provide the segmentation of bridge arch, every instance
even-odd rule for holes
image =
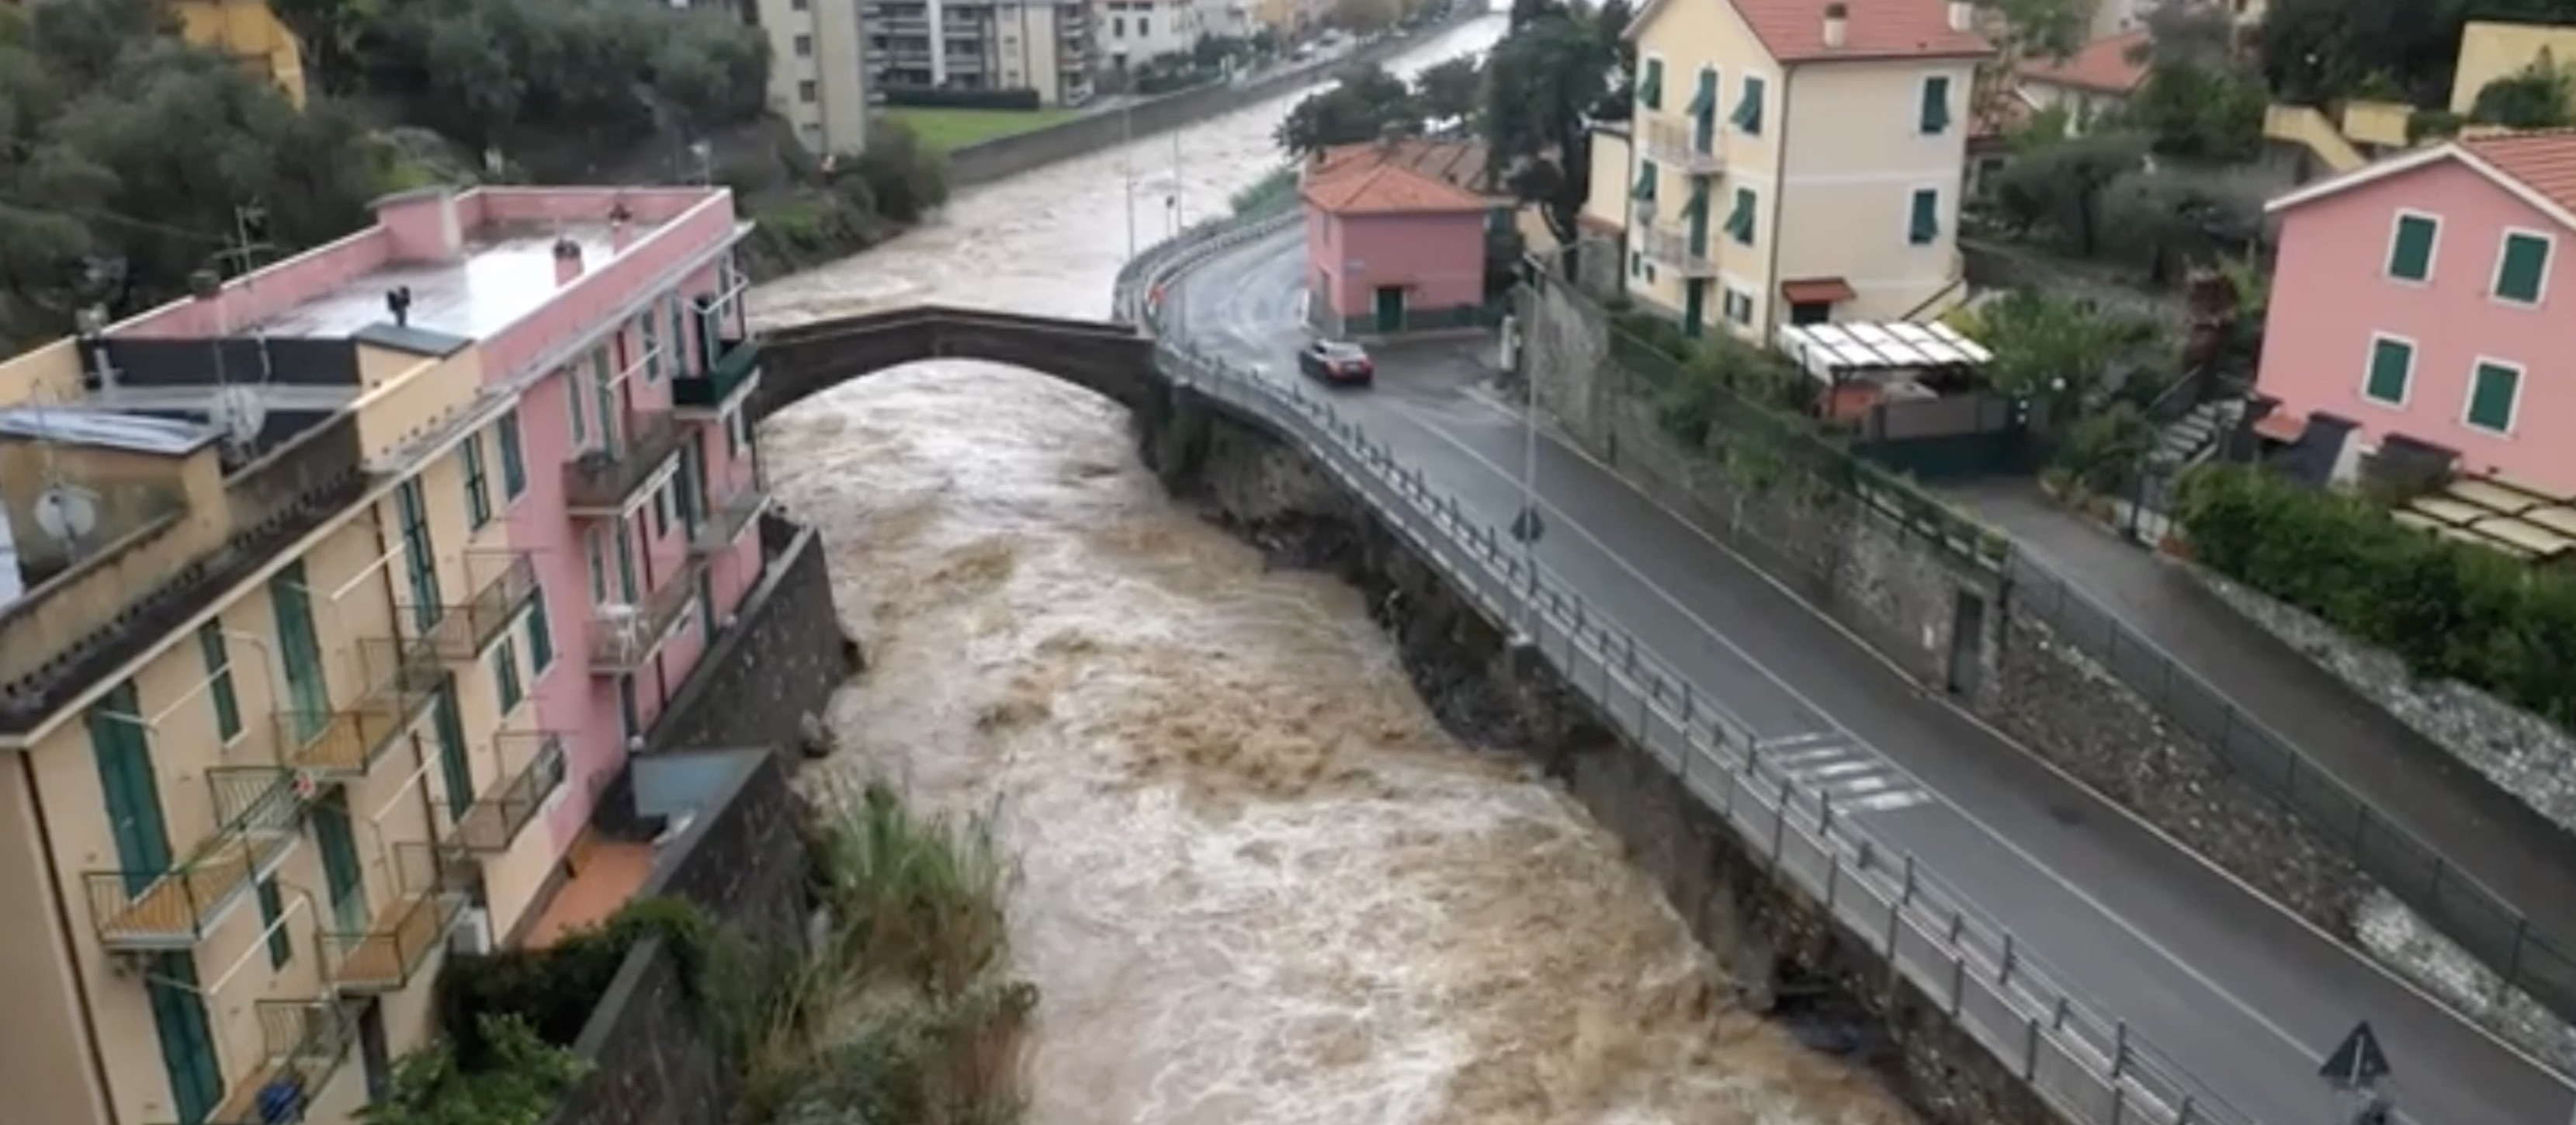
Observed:
[[[1022,367],[1092,390],[1137,412],[1158,399],[1163,382],[1154,360],[1152,341],[1131,326],[1106,322],[1058,319],[936,305],[919,306],[823,321],[764,333],[760,339],[762,378],[748,409],[755,421],[837,385],[904,363],[941,358],[975,359]]]

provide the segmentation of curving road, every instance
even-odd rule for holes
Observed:
[[[2054,966],[2056,973],[2243,1112],[2268,1125],[2331,1125],[2341,1104],[2315,1075],[2321,1059],[2358,1020],[2369,1019],[2389,1052],[2401,1114],[2417,1125],[2558,1125],[2571,1119],[2570,1089],[2542,1070],[1917,687],[1840,628],[1568,446],[1543,433],[1536,450],[1538,494],[1551,523],[1538,549],[1544,563],[1637,640],[1771,739],[1787,739],[1843,807],[1861,809],[1879,838],[1909,849]],[[1342,411],[1489,523],[1505,525],[1521,505],[1525,434],[1517,411],[1486,395],[1487,344],[1416,344],[1380,352],[1376,388],[1344,396]],[[1182,276],[1168,297],[1167,331],[1280,380],[1296,380],[1303,245],[1295,228],[1219,256]]]

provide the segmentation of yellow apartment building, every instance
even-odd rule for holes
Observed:
[[[537,818],[562,787],[562,742],[533,721],[532,687],[559,659],[531,562],[496,516],[541,468],[522,463],[516,399],[484,392],[479,351],[468,341],[384,324],[339,341],[185,337],[170,315],[152,332],[65,340],[0,364],[0,488],[17,563],[0,608],[0,887],[20,907],[0,914],[0,989],[12,1003],[0,1069],[0,1123],[36,1125],[195,1125],[292,1119],[344,1122],[435,1027],[430,985],[452,941],[481,945],[527,910],[556,857]]]
[[[265,0],[179,0],[171,6],[179,20],[183,35],[191,43],[229,54],[251,72],[271,80],[297,109],[303,109],[308,98],[299,39],[277,16]]]
[[[1628,166],[1623,177],[1594,176],[1586,214],[1629,216],[1625,286],[1635,300],[1672,312],[1692,336],[1717,323],[1748,340],[1767,341],[1782,323],[1930,319],[1960,300],[1962,267],[1954,238],[1964,184],[1973,69],[1992,49],[1975,30],[1972,4],[1940,0],[1651,0],[1627,30],[1640,60]],[[1625,205],[1597,197],[1624,191]]]

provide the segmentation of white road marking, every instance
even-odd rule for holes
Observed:
[[[1838,815],[1859,812],[1892,812],[1932,802],[1932,795],[1891,763],[1873,751],[1846,741],[1840,745],[1822,746],[1803,741],[1797,750],[1775,753],[1766,750],[1759,756],[1765,772],[1788,775],[1808,794],[1821,793]]]

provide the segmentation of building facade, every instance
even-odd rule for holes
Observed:
[[[865,57],[873,82],[879,90],[924,89],[968,91],[1033,90],[1042,106],[1079,106],[1094,94],[1096,21],[1086,0],[874,0],[865,7]]]
[[[1097,18],[1103,22],[1103,44],[1112,69],[1120,72],[1164,56],[1191,53],[1205,31],[1198,5],[1191,0],[1103,0]]]
[[[1757,5],[1739,0],[1652,0],[1628,29],[1640,58],[1629,170],[1617,180],[1593,179],[1591,190],[1629,193],[1627,289],[1637,300],[1669,311],[1694,336],[1717,324],[1746,339],[1766,340],[1781,323],[1935,318],[1960,299],[1963,265],[1954,241],[1966,158],[1969,101],[1975,65],[1992,50],[1973,29],[1973,6],[1936,0],[1805,0]],[[1604,215],[1620,208],[1596,203],[1586,209]]]
[[[1490,237],[1511,229],[1513,201],[1477,193],[1443,173],[1482,174],[1483,149],[1469,144],[1411,141],[1352,145],[1322,153],[1303,170],[1300,191],[1305,211],[1309,320],[1336,337],[1368,337],[1476,326],[1483,310]]]
[[[744,230],[724,189],[492,189],[388,198],[367,230],[226,284],[206,276],[192,297],[0,364],[0,478],[24,589],[0,613],[0,881],[23,905],[0,920],[0,985],[14,1000],[0,1076],[12,1119],[54,1124],[345,1120],[435,1028],[430,986],[452,943],[485,948],[533,917],[604,787],[763,571],[756,522],[766,498],[741,406],[758,376],[731,251]]]
[[[2576,495],[2576,445],[2554,439],[2556,420],[2576,416],[2576,361],[2550,308],[2576,285],[2576,270],[2556,249],[2576,228],[2576,134],[2554,132],[2495,136],[2432,146],[2302,189],[2273,202],[2281,230],[2256,389],[2276,404],[2263,430],[2289,444],[2330,438],[2338,447],[2326,452],[2349,477],[2355,459],[2398,439],[2455,453],[2462,474],[2501,476],[2553,495]]]
[[[792,125],[800,142],[811,152],[850,155],[865,151],[870,100],[869,68],[862,29],[861,0],[755,0],[754,17],[769,39],[772,61],[768,99],[771,109]]]

